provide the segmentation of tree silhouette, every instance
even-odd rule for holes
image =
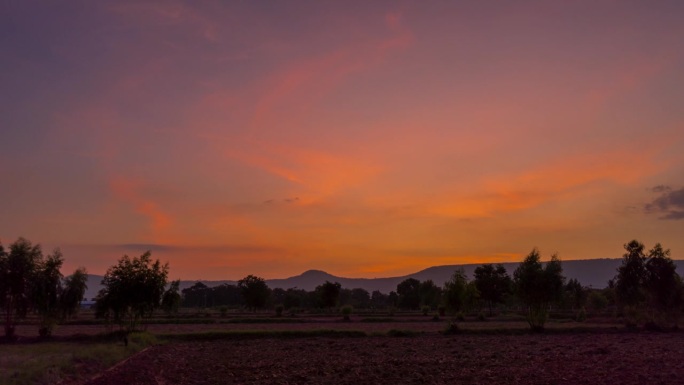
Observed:
[[[162,297],[161,306],[162,309],[169,314],[177,312],[181,302],[181,296],[179,292],[180,280],[176,280],[171,283],[169,287],[164,293]]]
[[[247,308],[255,311],[259,308],[263,308],[270,296],[270,290],[263,278],[252,275],[248,275],[248,276],[238,281],[238,287],[241,291]]]
[[[450,280],[445,283],[443,294],[445,304],[448,309],[453,312],[458,312],[464,309],[468,300],[467,298],[468,294],[468,280],[463,270],[459,269],[454,272]]]
[[[543,331],[548,314],[548,309],[550,304],[558,301],[562,294],[564,280],[561,262],[556,255],[552,256],[550,261],[543,267],[540,261],[540,256],[538,251],[535,247],[531,252],[518,267],[514,273],[514,280],[518,297],[528,306],[527,321],[533,331]]]
[[[618,304],[622,307],[629,306],[636,307],[645,300],[645,292],[644,288],[647,277],[646,262],[647,258],[644,253],[644,245],[637,240],[634,240],[624,245],[626,252],[623,256],[622,264],[618,269],[615,286]]]
[[[62,289],[62,275],[60,271],[63,261],[63,256],[59,249],[57,249],[43,261],[39,261],[35,273],[33,288],[33,298],[35,309],[40,318],[39,335],[43,337],[50,336],[60,316],[60,297]]]
[[[152,315],[153,311],[159,307],[167,280],[169,263],[162,265],[159,260],[152,262],[151,257],[152,252],[148,251],[137,258],[129,258],[126,254],[113,266],[108,269],[101,283],[103,287],[96,298],[96,316],[105,318],[119,324],[128,331],[135,330],[143,319]]]
[[[483,264],[475,269],[474,274],[474,282],[480,294],[480,297],[487,303],[490,315],[493,315],[493,306],[497,303],[503,302],[504,295],[511,291],[512,281],[505,268],[501,263],[495,266],[491,264]]]
[[[341,289],[341,284],[337,282],[332,283],[332,282],[327,281],[321,285],[320,285],[315,288],[315,293],[318,299],[320,306],[324,308],[331,308],[336,306],[338,301]]]
[[[15,335],[16,321],[25,317],[31,306],[33,278],[43,257],[40,245],[34,245],[29,241],[23,238],[19,238],[9,246],[9,253],[0,246],[0,305],[5,311],[5,335],[7,339],[13,339]]]
[[[64,286],[60,298],[61,319],[68,319],[75,315],[78,311],[86,290],[87,288],[87,282],[88,276],[85,268],[80,267],[70,276],[64,279]]]
[[[398,284],[397,287],[398,303],[399,307],[407,309],[418,309],[421,300],[420,293],[420,281],[414,278],[408,278]]]

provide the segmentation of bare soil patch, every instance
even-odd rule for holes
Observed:
[[[427,334],[415,337],[401,338],[382,337],[336,338],[324,337],[283,339],[279,338],[224,340],[168,344],[153,347],[88,383],[92,385],[122,384],[407,384],[684,384],[684,333],[593,333],[589,334],[505,335],[452,335]]]

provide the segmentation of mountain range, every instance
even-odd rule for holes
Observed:
[[[309,270],[299,275],[287,278],[265,280],[270,288],[297,288],[310,291],[326,281],[339,282],[343,288],[362,288],[370,292],[377,290],[385,294],[396,290],[397,285],[405,279],[412,278],[422,281],[430,279],[440,287],[448,281],[456,270],[462,269],[469,278],[473,277],[475,268],[483,264],[464,264],[462,265],[453,265],[433,266],[417,272],[403,276],[379,278],[351,278],[335,276],[320,270]],[[605,288],[609,279],[614,278],[621,263],[622,259],[592,259],[590,260],[570,260],[562,262],[564,276],[568,279],[576,278],[583,286],[597,288]],[[100,283],[103,277],[98,275],[89,275],[88,288],[85,295],[87,299],[94,298],[102,287]],[[204,280],[182,280],[180,286],[181,290],[191,286],[197,282],[201,282],[210,287],[226,284],[237,284],[237,281],[225,280],[212,281]],[[520,262],[507,262],[502,264],[511,276]],[[674,260],[678,271],[681,275],[684,270],[684,260]]]

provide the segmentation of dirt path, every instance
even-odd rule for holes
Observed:
[[[487,336],[481,335],[459,335],[453,336],[431,335],[403,338],[379,337],[354,338],[266,339],[181,343],[154,347],[88,384],[94,385],[117,384],[411,384],[684,384],[684,334],[617,333],[612,334]]]

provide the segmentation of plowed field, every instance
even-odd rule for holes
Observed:
[[[152,347],[90,382],[91,385],[150,384],[452,384],[684,384],[684,334],[626,333],[588,333],[584,334],[514,335],[510,336],[476,335],[459,335],[447,336],[434,334],[411,337],[309,338],[270,338],[177,343]]]

